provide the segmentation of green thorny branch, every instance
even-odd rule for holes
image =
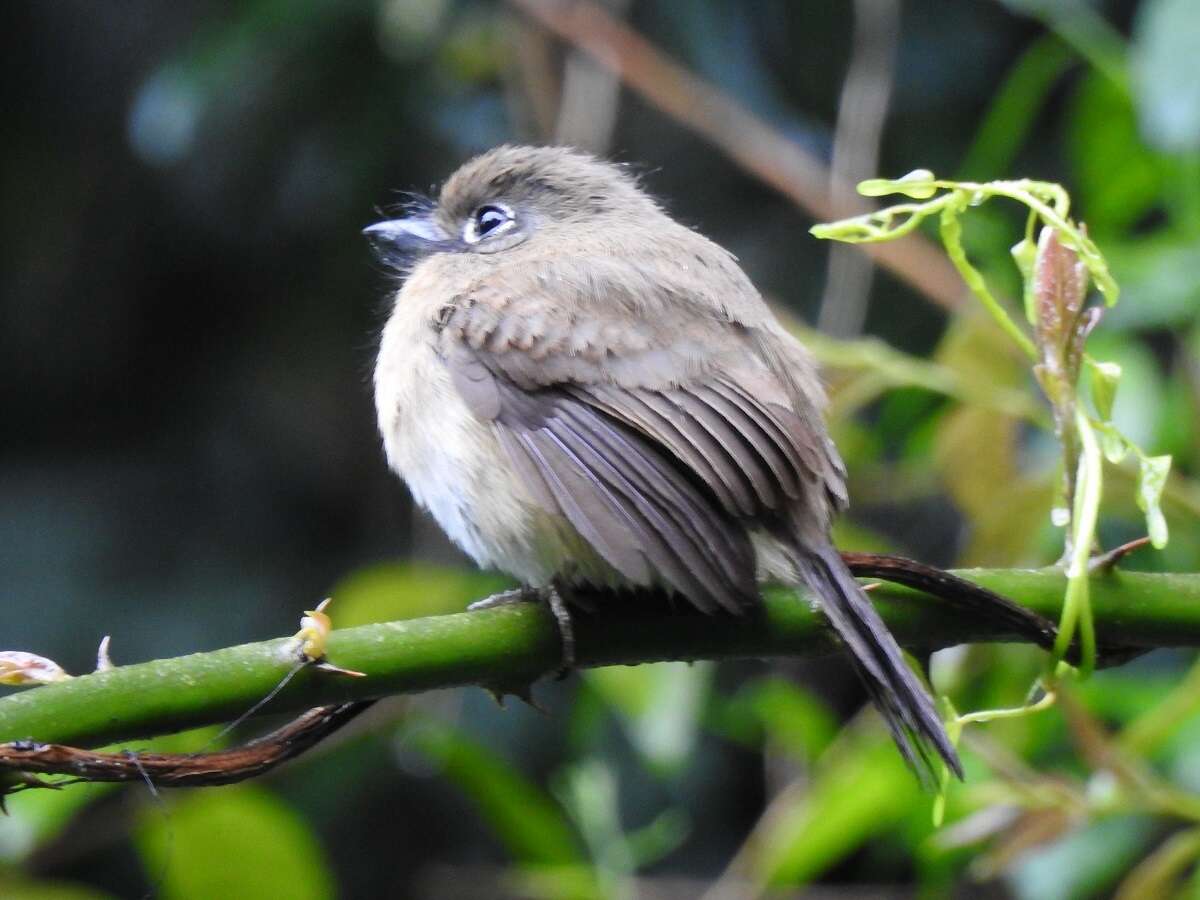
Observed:
[[[1097,550],[1096,529],[1103,482],[1102,456],[1115,464],[1132,452],[1138,460],[1137,502],[1145,515],[1151,544],[1161,549],[1167,542],[1167,528],[1159,503],[1171,463],[1170,456],[1150,456],[1119,431],[1110,419],[1121,370],[1115,363],[1096,361],[1085,352],[1086,339],[1101,318],[1105,306],[1087,304],[1088,282],[1093,281],[1109,307],[1116,303],[1119,291],[1102,254],[1082,225],[1069,218],[1069,194],[1058,184],[1024,179],[981,183],[940,180],[927,170],[917,170],[896,180],[872,179],[858,184],[860,194],[873,197],[900,194],[918,202],[903,202],[872,213],[811,228],[816,237],[856,243],[883,242],[905,236],[936,215],[943,247],[970,289],[1003,330],[1031,360],[1033,373],[1051,406],[1055,433],[1061,445],[1062,470],[1058,495],[1051,513],[1052,523],[1065,529],[1063,559],[1067,582],[1053,664],[1043,684],[1046,695],[1052,698],[1054,674],[1063,672],[1063,656],[1078,631],[1081,650],[1080,673],[1085,678],[1094,668],[1096,640],[1089,593],[1089,570],[1093,552]],[[969,209],[997,197],[1018,201],[1029,209],[1024,236],[1010,251],[1022,278],[1025,327],[1017,322],[968,258],[962,240],[962,217]],[[952,734],[967,723],[996,716],[996,711],[952,717]],[[1085,368],[1089,375],[1090,409],[1081,398],[1079,381]],[[1025,710],[1045,708],[1045,698]]]

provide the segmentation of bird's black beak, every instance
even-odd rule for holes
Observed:
[[[389,265],[398,268],[406,268],[428,255],[455,249],[457,245],[427,213],[420,213],[408,217],[385,221],[367,227],[363,231],[382,260]]]

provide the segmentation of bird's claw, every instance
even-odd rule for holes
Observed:
[[[576,660],[575,650],[576,646],[574,631],[571,616],[561,588],[553,584],[539,589],[526,586],[502,592],[472,603],[466,608],[470,611],[476,611],[496,608],[520,603],[545,602],[554,617],[558,630],[562,647],[560,667],[556,673],[556,679],[561,680],[575,668]]]

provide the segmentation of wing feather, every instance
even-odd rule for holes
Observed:
[[[501,388],[504,411],[497,421],[502,447],[515,459],[515,468],[543,508],[562,514],[611,566],[634,584],[654,584],[654,573],[707,613],[721,607],[738,611],[756,599],[753,550],[743,527],[722,513],[659,448],[635,430],[555,388],[529,393],[508,385]]]
[[[712,459],[693,443],[679,426],[665,414],[654,408],[641,391],[628,391],[603,385],[594,385],[587,388],[567,388],[572,395],[595,405],[606,413],[622,421],[644,434],[654,437],[695,474],[714,495],[724,510],[736,515],[741,508],[734,494],[741,486],[742,478],[740,473],[721,473]],[[745,494],[745,504],[751,503],[749,495]]]
[[[565,411],[576,431],[597,454],[596,465],[611,467],[618,472],[632,502],[653,504],[655,521],[664,537],[687,566],[702,576],[701,585],[718,585],[724,590],[715,597],[724,604],[722,597],[732,598],[737,606],[746,599],[753,600],[757,592],[744,573],[753,568],[753,553],[742,528],[728,519],[658,452],[646,453],[636,437],[628,435],[623,428],[590,409],[575,407]]]
[[[674,323],[654,310],[678,299],[638,294],[644,305],[632,318],[614,298],[634,296],[626,287],[578,278],[577,273],[505,268],[438,310],[439,348],[462,398],[479,417],[494,424],[501,447],[536,505],[566,520],[616,572],[633,584],[665,583],[703,610],[742,609],[757,597],[751,529],[779,530],[805,506],[808,521],[827,522],[830,499],[841,487],[832,450],[815,442],[805,421],[818,413],[804,394],[790,389],[794,379],[776,377],[773,360],[788,358],[786,343],[763,355],[758,344],[778,339],[733,318],[721,305]],[[545,293],[551,283],[556,291],[586,292],[569,303]],[[628,267],[599,267],[598,272],[626,273]]]
[[[742,433],[716,410],[691,391],[679,388],[663,393],[669,400],[674,403],[691,419],[707,431],[735,467],[746,475],[754,489],[756,505],[772,510],[779,508],[781,500],[769,468],[758,454],[747,436]]]
[[[757,508],[753,485],[746,474],[736,463],[706,428],[660,392],[643,390],[636,392],[637,398],[672,423],[687,443],[707,460],[732,498],[733,503],[726,508],[735,514],[742,516],[753,516]]]
[[[576,529],[614,569],[634,584],[649,584],[652,580],[652,572],[641,545],[643,536],[620,502],[612,496],[588,469],[554,436],[544,431],[521,435],[520,440],[543,475],[555,498],[558,507]],[[631,527],[637,532],[637,541],[629,541]]]
[[[746,450],[766,464],[770,471],[772,484],[790,499],[797,499],[801,496],[794,471],[786,460],[787,446],[778,443],[768,429],[764,428],[753,408],[730,399],[706,384],[692,388],[693,394],[720,414],[744,441]]]
[[[751,578],[750,584],[737,584],[738,575],[753,571],[752,556],[739,558],[705,553],[702,532],[703,513],[681,498],[673,498],[661,486],[670,484],[670,474],[661,466],[655,466],[650,454],[633,459],[634,463],[650,463],[661,482],[655,485],[626,460],[603,452],[579,429],[574,427],[569,415],[553,420],[550,429],[577,458],[600,478],[611,493],[619,498],[621,509],[641,538],[646,554],[668,582],[705,612],[724,606],[732,612],[739,612],[748,600],[752,601],[758,594]],[[734,564],[728,567],[720,565],[726,561]]]

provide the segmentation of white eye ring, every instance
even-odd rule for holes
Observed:
[[[463,228],[462,239],[469,244],[475,244],[485,239],[494,237],[510,230],[515,226],[515,218],[510,208],[500,203],[487,203],[479,206],[469,217]]]

